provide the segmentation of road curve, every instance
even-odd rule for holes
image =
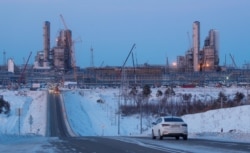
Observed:
[[[51,139],[50,142],[57,150],[57,152],[63,152],[63,153],[67,152],[72,153],[76,152],[93,153],[101,153],[105,152],[112,153],[127,153],[131,152],[136,153],[155,153],[153,152],[162,153],[167,151],[162,151],[138,145],[139,144],[130,143],[117,140],[108,138],[100,137],[71,137],[68,131],[67,132],[67,127],[64,121],[64,117],[62,107],[62,103],[60,97],[60,95],[54,94],[49,94],[48,97],[48,128],[49,126],[48,133],[47,131],[49,137],[58,137],[60,140]]]
[[[171,139],[153,140],[149,137],[137,137],[139,138],[126,137],[71,137],[67,129],[65,122],[60,95],[53,94],[49,94],[48,99],[48,136],[53,137],[57,137],[61,140],[55,139],[51,139],[50,143],[57,151],[55,152],[84,153],[147,153],[183,153],[204,152],[208,153],[213,152],[218,153],[216,152],[241,153],[246,153],[250,152],[250,143],[242,143],[226,142],[206,140],[190,139],[186,141]]]

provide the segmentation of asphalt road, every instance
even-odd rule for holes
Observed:
[[[58,139],[51,139],[50,143],[55,149],[56,147],[56,152],[71,153],[164,153],[181,153],[204,152],[208,153],[211,152],[220,152],[235,153],[239,152],[244,153],[250,152],[250,143],[242,143],[226,142],[206,140],[196,139],[190,139],[186,141],[182,140],[177,140],[169,138],[165,138],[162,140],[153,140],[149,137],[133,137],[135,138],[127,137],[71,137],[67,130],[64,120],[61,104],[60,97],[59,95],[49,94],[48,101],[48,109],[49,107],[48,116],[48,136],[53,137],[60,138]]]
[[[180,140],[176,140],[172,138],[165,138],[162,140],[153,140],[149,137],[134,137],[133,140],[144,144],[148,144],[158,146],[162,146],[160,147],[175,149],[179,151],[186,152],[207,152],[211,153],[218,152],[225,153],[223,152],[232,153],[249,153],[250,151],[250,143],[232,142],[228,142],[212,140],[198,139],[189,139],[186,141]],[[127,139],[125,138],[124,138],[122,139]]]
[[[62,103],[61,103],[59,94],[49,94],[49,100],[48,104],[49,112],[49,126],[50,124],[48,131],[49,129],[48,135],[51,137],[68,137],[70,136],[68,132],[64,122],[64,118],[62,112],[62,106],[61,108]]]
[[[49,131],[47,132],[50,137],[57,137],[61,140],[56,140],[52,139],[51,144],[59,151],[57,152],[81,153],[79,152],[86,153],[104,153],[102,152],[109,153],[155,153],[153,152],[162,153],[166,151],[161,151],[150,148],[145,147],[137,144],[131,143],[126,142],[113,139],[101,137],[71,137],[68,132],[65,124],[64,121],[62,110],[60,98],[60,96],[56,94],[49,94],[48,103],[49,112],[48,112]]]

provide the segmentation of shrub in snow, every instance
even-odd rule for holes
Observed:
[[[129,93],[130,96],[136,96],[138,92],[139,91],[135,88],[137,87],[133,87]]]
[[[174,88],[168,88],[164,91],[166,92],[164,93],[166,96],[175,95],[175,93],[173,89]]]
[[[97,103],[104,103],[104,100],[100,99],[99,100],[98,98]]]
[[[163,94],[161,90],[158,90],[156,94],[156,97],[161,97]]]
[[[187,94],[186,93],[182,95],[183,100],[186,102],[191,102],[192,95],[190,94],[191,93]]]
[[[239,92],[237,92],[234,97],[234,101],[238,103],[242,102],[241,101],[245,96],[243,93]]]
[[[221,91],[216,92],[218,95],[217,99],[207,93],[202,96],[194,94],[188,93],[179,93],[179,91],[175,92],[172,88],[168,88],[163,92],[159,89],[156,90],[155,96],[150,95],[151,91],[149,86],[144,86],[143,90],[139,92],[136,88],[132,88],[128,93],[131,103],[127,104],[127,103],[119,105],[122,112],[127,115],[140,114],[142,113],[143,116],[154,115],[158,116],[169,115],[173,115],[180,116],[184,115],[204,112],[210,110],[233,107],[248,104],[243,102],[245,95],[240,92],[235,93],[231,93],[227,95]],[[234,97],[230,99],[230,95],[234,95]]]
[[[145,85],[143,88],[143,92],[142,90],[143,94],[143,96],[146,97],[148,97],[151,93],[152,92],[149,85]]]
[[[224,94],[226,93],[220,92],[219,92],[217,101],[220,102],[221,102],[221,100],[225,102],[226,101],[228,100],[226,95]]]
[[[1,113],[8,114],[9,114],[10,110],[10,106],[9,102],[5,101],[3,98],[3,96],[0,96],[0,115]]]

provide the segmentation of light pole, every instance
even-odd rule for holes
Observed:
[[[118,107],[118,136],[120,133],[120,116],[121,114],[120,109],[121,97],[124,91],[125,81],[126,81],[125,78],[126,80],[125,72],[124,68],[127,61],[132,52],[135,47],[135,45],[134,43],[127,57],[126,58],[126,59],[121,68],[121,81],[119,94]]]
[[[142,102],[140,102],[140,134],[142,134]]]
[[[223,97],[221,97],[221,108],[223,108]]]
[[[120,109],[119,107],[118,109],[118,135],[120,135]],[[119,105],[120,108],[120,105],[120,104],[117,104]],[[119,103],[120,103],[120,101],[119,99]]]
[[[227,76],[226,79],[226,85],[228,88],[229,84],[227,83],[229,83],[228,79],[229,81],[229,76]]]

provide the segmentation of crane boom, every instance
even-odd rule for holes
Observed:
[[[237,66],[233,57],[230,52],[229,56],[230,55],[232,61],[235,68],[237,68]]]
[[[60,16],[60,17],[63,23],[65,28],[66,28],[67,31],[68,29],[68,28],[63,16],[62,15],[61,13]]]
[[[123,69],[129,57],[133,50],[135,46],[135,44],[133,44],[133,45],[124,63],[122,67]]]
[[[30,57],[32,53],[31,51],[30,53],[24,67],[22,71],[18,81],[18,85],[21,85],[19,84],[23,81],[24,77],[24,74],[26,70],[28,62],[29,62]]]
[[[136,70],[135,65],[133,51],[132,53],[132,59],[134,71],[134,79],[135,83],[134,81],[135,85],[137,83],[136,78]]]
[[[132,54],[132,58],[133,62],[132,60],[133,64],[134,70],[135,84],[136,82],[136,77],[135,70],[135,66],[134,61],[133,52],[132,52],[135,47],[136,43],[135,45],[134,43],[127,57],[126,58],[126,59],[122,67],[121,68],[121,72],[122,72],[128,59],[131,54]]]

